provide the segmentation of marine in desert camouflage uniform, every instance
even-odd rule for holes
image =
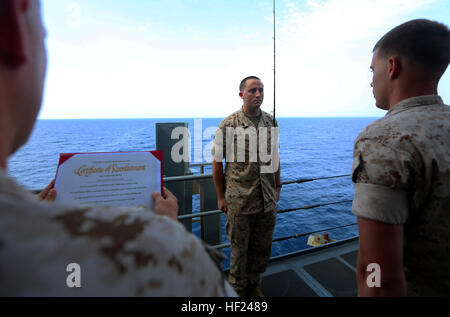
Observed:
[[[281,186],[278,152],[278,130],[276,121],[267,113],[259,109],[263,99],[263,85],[257,77],[250,77],[243,80],[240,89],[240,95],[244,102],[243,107],[226,118],[220,123],[212,146],[214,180],[218,197],[219,208],[226,213],[226,232],[231,244],[229,281],[240,296],[261,296],[260,284],[261,280],[261,274],[265,272],[271,253],[273,232],[276,220],[276,205],[279,198]],[[222,158],[225,158],[225,173],[222,172]],[[255,110],[251,113],[248,109]]]
[[[446,26],[426,20],[414,20],[401,25],[384,36],[375,47],[372,65],[374,75],[372,84],[377,106],[388,111],[385,117],[372,123],[361,132],[355,141],[353,171],[355,194],[353,205],[353,213],[358,216],[360,236],[360,247],[358,263],[358,280],[359,296],[389,295],[432,296],[450,295],[450,109],[437,94],[437,85],[450,60],[450,32]],[[366,269],[369,263],[379,263],[381,271],[381,287],[369,288],[366,283],[367,274]]]
[[[123,208],[65,206],[38,201],[35,197],[0,172],[0,296],[229,296],[234,294],[225,281],[219,266],[211,259],[202,243],[179,223],[168,218],[143,209]],[[80,264],[81,272],[80,276],[81,288],[69,288],[65,282],[69,275],[65,268],[71,263]]]
[[[162,196],[154,192],[156,214],[144,209],[66,206],[42,202],[6,176],[7,158],[26,142],[32,129],[41,105],[46,63],[46,56],[44,43],[45,33],[41,19],[39,0],[1,0],[0,5],[0,256],[0,296],[217,296],[236,295],[224,278],[221,269],[214,262],[209,252],[198,239],[186,231],[183,226],[169,217],[176,218],[178,207],[176,198],[168,191]],[[72,270],[69,265],[73,263],[78,264],[81,272],[73,281],[80,282],[79,288],[67,282]],[[42,198],[54,197],[47,188]]]

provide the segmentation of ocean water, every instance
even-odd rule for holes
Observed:
[[[87,152],[141,151],[155,150],[155,122],[188,122],[192,139],[194,135],[194,124],[202,123],[202,150],[210,143],[213,136],[208,132],[220,123],[221,118],[200,119],[141,119],[49,120],[38,120],[28,143],[10,158],[8,164],[9,176],[15,178],[17,182],[30,189],[43,189],[55,175],[60,153]],[[351,174],[353,143],[361,129],[378,118],[277,118],[280,128],[280,143],[281,177],[282,182],[305,179]],[[327,231],[331,238],[338,240],[358,236],[356,225],[331,230],[330,228],[356,223],[356,218],[351,212],[351,201],[304,210],[300,210],[278,214],[274,235],[275,239],[316,231]],[[283,186],[278,211],[298,207],[344,201],[353,199],[353,187],[350,177],[344,177]],[[307,248],[307,236],[288,239],[273,243],[272,257],[294,252]],[[224,229],[224,216],[222,216],[222,242],[228,242]],[[199,210],[198,196],[193,197],[193,210]],[[193,224],[193,233],[200,237],[199,223]],[[192,148],[191,155],[191,162],[196,163],[194,153]],[[230,248],[226,248],[222,251],[228,257]],[[210,161],[205,155],[201,160]],[[228,267],[229,263],[226,259],[224,267]],[[205,172],[210,173],[211,169],[207,167]]]

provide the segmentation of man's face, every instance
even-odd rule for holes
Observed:
[[[31,132],[40,109],[42,101],[44,84],[47,62],[45,44],[46,33],[41,18],[41,8],[39,0],[30,0],[29,5],[29,9],[26,15],[25,31],[26,37],[27,56],[27,60],[22,70],[23,73],[20,90],[20,96],[17,101],[16,107],[18,116],[18,127],[16,143],[14,151],[26,142]]]
[[[260,80],[256,79],[248,79],[245,86],[244,91],[239,93],[240,96],[243,100],[244,107],[250,110],[250,111],[254,111],[260,107],[263,101],[264,97],[264,86]]]
[[[388,110],[390,106],[388,96],[388,85],[389,81],[388,68],[388,63],[387,58],[383,58],[378,56],[378,52],[376,49],[373,55],[372,62],[370,67],[373,73],[373,76],[371,86],[373,89],[373,94],[376,101],[376,106],[381,109]]]

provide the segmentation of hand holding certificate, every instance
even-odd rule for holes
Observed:
[[[149,152],[130,152],[61,154],[56,177],[55,186],[57,193],[55,202],[74,204],[101,205],[127,207],[133,206],[138,207],[144,207],[154,210],[152,195],[153,191],[162,193],[162,151],[151,151]]]

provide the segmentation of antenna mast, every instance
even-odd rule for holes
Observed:
[[[273,98],[274,96],[273,105],[273,123],[275,126],[276,106],[276,0],[273,0],[273,44],[274,54],[273,59],[274,57],[273,64],[274,85]]]

